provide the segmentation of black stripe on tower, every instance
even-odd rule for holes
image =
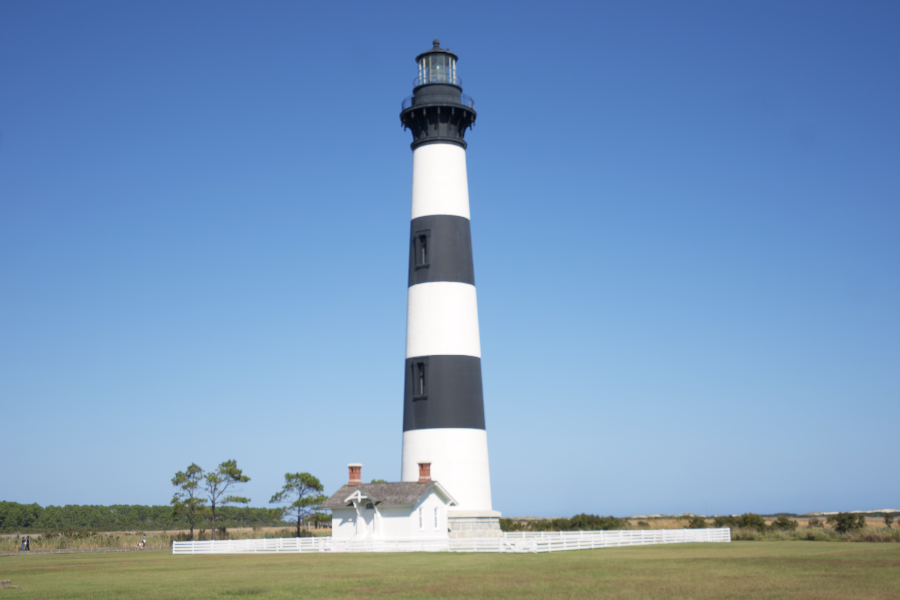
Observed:
[[[465,283],[475,285],[471,242],[470,221],[464,217],[448,215],[432,215],[413,219],[411,223],[409,272],[409,287],[421,283],[444,281]]]
[[[439,355],[435,356],[407,358],[404,399],[404,431],[437,428],[456,428],[485,429],[480,358],[460,355]]]

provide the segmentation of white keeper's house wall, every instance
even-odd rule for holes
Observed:
[[[357,512],[355,508],[351,506],[350,508],[332,509],[332,537],[336,539],[353,539],[357,538]]]
[[[414,505],[410,507],[387,507],[381,510],[384,517],[382,535],[386,539],[446,538],[448,534],[447,529],[447,503],[435,491],[431,490]]]

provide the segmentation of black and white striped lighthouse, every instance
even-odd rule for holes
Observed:
[[[457,501],[456,516],[467,521],[495,521],[499,514],[492,511],[489,467],[483,403],[480,341],[470,228],[470,218],[464,133],[477,119],[473,101],[463,93],[456,66],[458,56],[441,48],[437,39],[432,48],[416,57],[418,69],[412,96],[403,101],[400,120],[412,133],[413,167],[408,292],[408,310],[403,427],[402,481],[418,481],[420,463],[431,463],[431,477],[442,484]]]

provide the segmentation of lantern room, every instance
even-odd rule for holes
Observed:
[[[457,56],[447,50],[440,49],[439,40],[434,40],[432,49],[417,56],[416,61],[418,65],[418,74],[415,86],[440,83],[461,86],[461,80],[457,77],[456,68]]]

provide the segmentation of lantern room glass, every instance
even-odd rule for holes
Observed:
[[[440,53],[429,53],[419,59],[419,74],[418,81],[419,85],[434,83],[441,83],[458,84],[456,74],[456,61],[451,55]]]

